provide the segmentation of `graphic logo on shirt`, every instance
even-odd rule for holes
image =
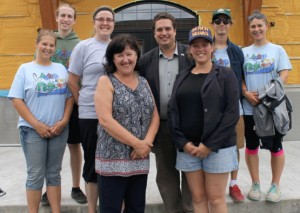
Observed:
[[[266,54],[256,54],[258,55],[252,54],[250,57],[247,53],[245,60],[246,62],[244,65],[244,70],[246,74],[252,74],[269,73],[273,71],[275,67],[275,59],[273,58],[270,59]]]
[[[52,62],[54,62],[62,64],[67,68],[69,67],[69,62],[72,51],[65,49],[56,49],[56,51],[54,55],[51,59]]]
[[[60,78],[59,77],[57,74],[51,74],[49,73],[45,75],[46,74],[42,73],[39,76],[35,73],[33,73],[33,77],[35,81],[34,83],[35,85],[35,90],[38,95],[38,97],[43,96],[59,94],[63,94],[67,93],[67,84],[66,79]]]
[[[218,59],[214,56],[212,60],[214,63],[220,66],[226,67],[230,67],[230,64],[228,59],[224,59],[220,58],[217,60]]]

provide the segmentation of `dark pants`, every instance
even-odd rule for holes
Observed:
[[[283,149],[282,144],[283,135],[279,134],[277,130],[275,130],[275,135],[273,136],[264,137],[262,138],[258,137],[254,129],[255,125],[254,121],[253,116],[249,115],[244,115],[245,129],[245,133],[246,145],[247,149],[251,150],[255,150],[256,149],[260,146],[262,148],[267,149],[274,153],[276,153],[282,150]],[[261,140],[261,145],[260,143]]]
[[[95,171],[95,154],[97,143],[97,131],[98,119],[79,119],[79,123],[81,139],[83,149],[84,157],[83,175],[82,175],[86,183],[87,182],[97,183],[97,175]]]
[[[77,144],[81,143],[80,136],[79,118],[78,117],[78,105],[75,103],[73,107],[73,109],[70,117],[69,124],[69,130],[68,139],[67,143],[70,144]]]
[[[100,213],[120,213],[122,208],[122,204],[124,200],[125,208],[123,213],[145,213],[146,192],[147,180],[148,174],[138,175],[134,175],[129,177],[111,176],[102,176],[97,174],[98,179],[99,201]]]
[[[176,161],[177,151],[175,146],[170,140],[170,132],[166,121],[161,121],[158,135],[158,139],[154,145],[153,150],[156,157],[156,162],[157,172],[156,181],[162,198],[165,206],[166,212],[170,213],[174,213],[193,212],[191,195],[184,172],[180,173],[175,167],[176,165]]]

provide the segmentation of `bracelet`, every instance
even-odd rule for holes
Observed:
[[[246,97],[245,96],[246,92],[248,92],[248,90],[247,89],[243,89],[242,92],[242,96]]]

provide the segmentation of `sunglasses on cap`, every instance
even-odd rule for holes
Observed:
[[[224,25],[227,25],[231,23],[231,19],[225,18],[218,18],[214,20],[213,19],[213,23],[217,24],[218,25],[222,24],[221,23],[222,21]]]

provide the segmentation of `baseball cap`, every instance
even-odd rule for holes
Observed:
[[[226,9],[220,8],[221,9],[214,10],[212,15],[212,19],[213,21],[215,17],[219,15],[225,15],[229,17],[231,20],[231,16],[230,9]]]
[[[213,40],[211,32],[209,28],[202,26],[197,26],[190,30],[189,35],[189,45],[194,39],[199,38],[203,38],[207,40],[211,43],[213,43]]]

